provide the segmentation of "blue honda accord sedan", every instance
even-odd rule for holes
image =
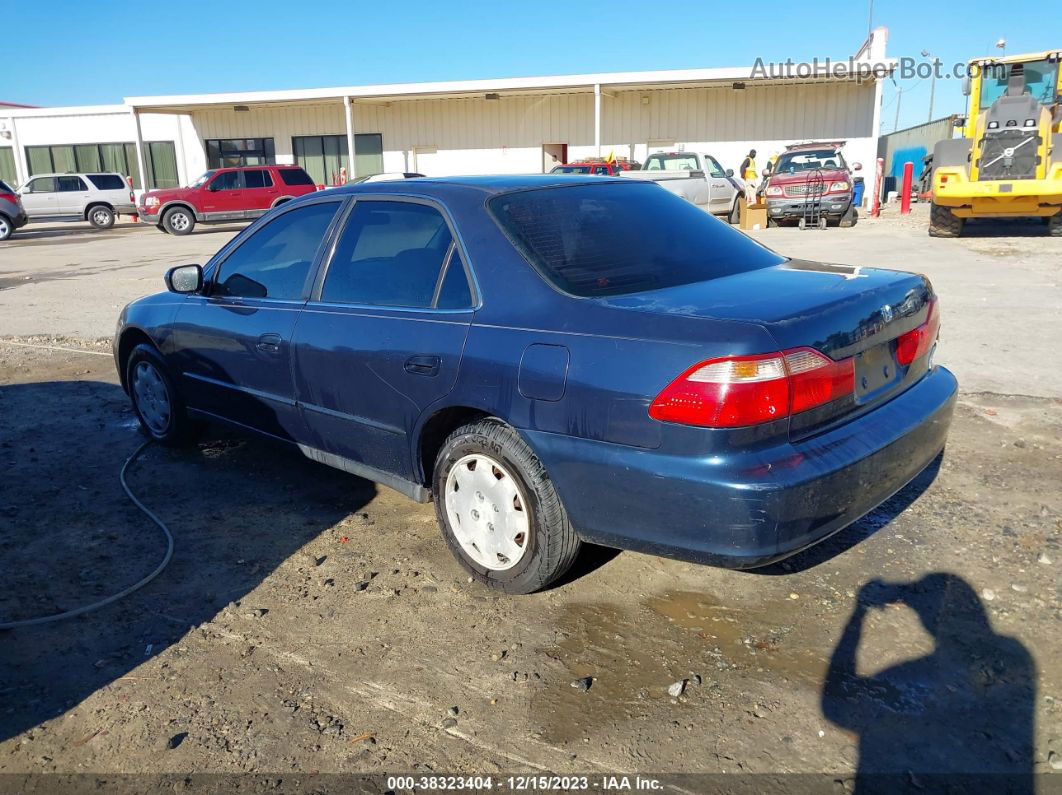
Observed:
[[[532,176],[429,179],[368,183],[315,193],[272,211],[232,239],[205,265],[182,265],[166,273],[167,292],[131,302],[121,313],[113,347],[118,371],[145,433],[166,445],[188,442],[204,421],[220,421],[294,446],[308,457],[396,489],[421,503],[434,500],[443,535],[459,562],[479,581],[510,593],[526,593],[544,587],[569,569],[583,541],[735,568],[754,568],[794,554],[853,522],[909,482],[943,450],[957,393],[954,375],[932,362],[940,319],[937,299],[927,278],[910,273],[800,261],[781,256],[656,185],[608,178]]]

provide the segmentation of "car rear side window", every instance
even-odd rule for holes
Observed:
[[[272,179],[268,172],[264,170],[246,170],[244,173],[245,187],[249,189],[256,188],[263,188],[272,187],[273,184]]]
[[[57,178],[60,193],[61,192],[75,192],[88,190],[87,184],[77,176],[62,176]]]
[[[488,202],[489,210],[516,248],[548,281],[567,293],[583,297],[608,296],[653,290],[714,279],[778,264],[784,259],[696,206],[656,185],[610,182],[593,185],[543,188],[498,195]]]
[[[436,308],[456,310],[471,308],[473,302],[467,275],[459,252],[455,246],[440,287],[436,304]]]
[[[291,186],[308,185],[313,185],[314,183],[312,179],[306,171],[300,168],[294,169],[280,169],[279,173],[283,182],[287,185]]]
[[[89,174],[86,175],[96,188],[100,190],[129,190],[128,186],[119,175],[113,174]]]
[[[322,301],[368,305],[427,308],[432,306],[441,269],[450,248],[452,237],[445,220],[439,211],[429,206],[410,202],[361,200],[354,205],[334,253],[322,290]]]
[[[311,265],[340,203],[336,202],[324,202],[302,206],[284,213],[257,230],[223,261],[215,280],[213,294],[221,296],[294,300],[301,298]]]

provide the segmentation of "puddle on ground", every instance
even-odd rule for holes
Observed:
[[[777,684],[793,683],[818,690],[822,685],[833,644],[823,631],[796,630],[805,606],[789,601],[767,605],[763,613],[726,604],[704,592],[670,591],[648,597],[637,614],[601,604],[567,606],[558,621],[555,644],[541,651],[561,665],[569,682],[585,676],[595,678],[588,693],[568,686],[563,679],[554,686],[543,689],[532,698],[532,710],[544,739],[556,743],[576,742],[602,726],[612,726],[647,715],[658,704],[672,702],[666,688],[679,679],[701,676],[701,685],[690,684],[681,700],[696,699],[699,703],[710,696],[700,690],[716,688],[735,677],[769,680]]]

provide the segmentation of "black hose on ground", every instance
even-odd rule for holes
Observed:
[[[159,575],[169,563],[174,549],[174,539],[167,525],[138,498],[134,495],[127,482],[126,478],[129,468],[147,448],[153,444],[152,440],[147,440],[127,458],[120,471],[120,479],[121,485],[129,499],[161,529],[166,538],[167,548],[162,560],[152,572],[137,582],[117,593],[85,606],[60,613],[40,617],[0,623],[0,630],[7,630],[43,624],[72,618],[96,610],[113,603],[140,589]]]

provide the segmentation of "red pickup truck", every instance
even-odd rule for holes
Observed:
[[[220,168],[207,171],[188,187],[144,192],[137,209],[141,221],[156,224],[160,230],[177,235],[189,234],[197,223],[224,223],[254,219],[280,204],[318,189],[306,171],[298,166],[261,165],[231,168]]]

